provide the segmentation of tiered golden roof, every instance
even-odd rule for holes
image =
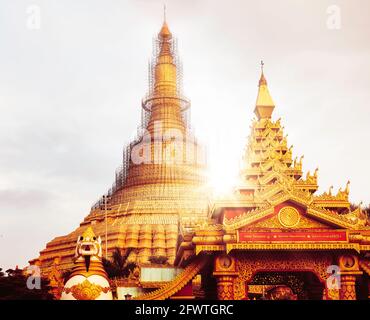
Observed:
[[[294,199],[299,203],[309,206],[310,212],[322,212],[332,217],[340,224],[347,225],[350,219],[353,227],[361,227],[365,221],[362,216],[358,217],[358,210],[351,211],[348,198],[349,190],[349,183],[344,190],[340,189],[334,196],[331,190],[320,195],[315,194],[318,188],[318,168],[312,174],[309,170],[304,176],[302,169],[302,163],[303,157],[293,159],[293,146],[289,146],[280,119],[273,121],[270,117],[275,106],[268,90],[266,79],[262,69],[255,111],[258,119],[252,121],[251,132],[245,152],[240,184],[236,187],[237,195],[230,200],[228,205],[237,207],[242,202],[248,208],[243,215],[250,218],[282,202],[286,199]],[[225,205],[225,200],[216,201],[216,207]]]

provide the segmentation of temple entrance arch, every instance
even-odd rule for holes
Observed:
[[[234,298],[238,300],[249,299],[248,286],[253,280],[254,276],[260,273],[276,273],[283,272],[287,274],[299,274],[297,273],[311,274],[311,276],[306,275],[305,277],[315,277],[310,280],[315,284],[319,283],[316,288],[325,288],[327,279],[329,275],[327,268],[334,263],[334,256],[323,254],[316,252],[306,252],[300,251],[296,252],[282,251],[268,251],[264,252],[258,251],[250,252],[240,251],[232,254],[236,261],[238,275],[235,279],[234,284]],[[320,299],[322,299],[325,290],[323,290]],[[304,278],[307,283],[310,278]]]
[[[264,271],[262,272],[257,272],[253,277],[250,282],[245,284],[248,286],[247,290],[248,299],[255,300],[321,300],[324,292],[324,285],[313,272],[305,271],[295,271],[291,272],[287,271],[269,272]]]

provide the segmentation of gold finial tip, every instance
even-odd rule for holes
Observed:
[[[258,92],[255,110],[255,112],[259,120],[261,119],[270,118],[275,107],[275,105],[272,99],[267,86],[267,82],[264,76],[264,74],[263,70],[264,64],[263,60],[261,60],[261,74],[258,86],[259,87]]]
[[[163,24],[158,36],[161,39],[171,39],[172,37],[172,35],[167,24],[166,15],[166,6],[164,3],[163,10]]]
[[[164,22],[158,36],[160,37],[158,38],[165,39],[170,39],[172,38],[172,34],[169,29],[167,24],[165,20]]]
[[[267,85],[267,82],[264,76],[264,62],[262,59],[260,63],[261,69],[261,76],[259,82],[259,86],[263,85]]]

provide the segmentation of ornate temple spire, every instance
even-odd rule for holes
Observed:
[[[164,4],[164,11],[163,20],[163,24],[161,29],[159,35],[158,34],[159,39],[170,39],[172,38],[172,34],[169,29],[167,24],[166,17],[166,7]]]
[[[180,99],[181,92],[181,87],[179,87],[179,78],[178,61],[176,54],[175,40],[172,35],[167,23],[165,13],[164,20],[156,41],[157,48],[153,62],[153,71],[151,75],[152,79],[152,87],[148,98],[144,103],[146,108],[151,114],[147,129],[153,135],[155,130],[155,124],[160,124],[164,133],[166,130],[177,129],[185,133],[185,125],[182,114],[184,109],[183,104],[189,102]],[[158,130],[155,133],[160,134]]]
[[[158,35],[159,45],[159,54],[157,58],[156,64],[155,77],[155,88],[158,93],[168,93],[169,90],[173,95],[176,90],[176,83],[177,69],[174,63],[173,45],[172,36],[166,21],[164,21],[161,29]]]
[[[273,101],[269,92],[266,79],[265,79],[263,67],[264,67],[264,63],[265,62],[261,61],[261,76],[259,82],[259,87],[258,94],[256,102],[256,106],[254,111],[259,120],[262,119],[267,118],[271,118],[272,113],[275,107],[275,105]]]
[[[172,55],[170,49],[171,49],[170,44],[170,42],[172,38],[172,34],[170,30],[169,29],[166,19],[166,6],[164,6],[164,15],[163,24],[160,31],[158,35],[158,38],[161,43],[161,55],[165,54],[173,56]]]

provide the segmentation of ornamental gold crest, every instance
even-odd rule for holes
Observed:
[[[289,206],[288,206],[281,208],[278,214],[278,219],[281,225],[287,228],[292,228],[296,226],[297,226],[300,221],[300,215],[297,209],[293,207]]]

